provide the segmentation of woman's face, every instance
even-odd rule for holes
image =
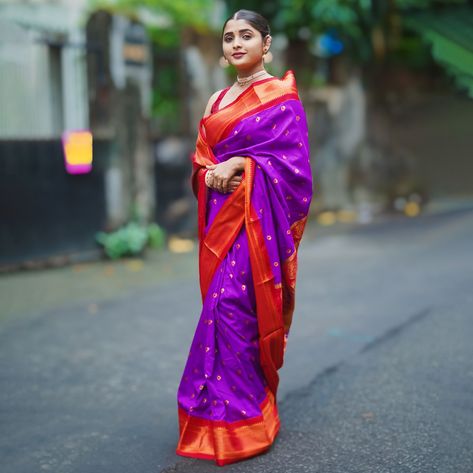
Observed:
[[[223,52],[229,63],[236,67],[237,69],[246,70],[262,63],[262,57],[264,53],[263,46],[263,41],[261,33],[244,20],[236,20],[230,19],[225,26],[223,34]]]

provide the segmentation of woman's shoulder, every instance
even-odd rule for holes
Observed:
[[[224,90],[228,89],[228,87],[225,87],[227,88],[217,90],[216,92],[211,95],[209,99],[205,109],[204,116],[205,117],[211,114],[211,111],[214,104],[217,100],[220,95]]]

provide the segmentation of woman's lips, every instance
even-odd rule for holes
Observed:
[[[240,58],[246,54],[247,53],[236,53],[232,54],[232,57],[237,58],[237,59]]]

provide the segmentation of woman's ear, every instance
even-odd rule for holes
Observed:
[[[266,35],[263,42],[263,48],[265,53],[269,51],[271,43],[272,38],[270,35]]]

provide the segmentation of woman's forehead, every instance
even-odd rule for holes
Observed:
[[[236,19],[238,20],[230,19],[226,24],[224,30],[224,34],[231,33],[237,33],[242,30],[249,30],[253,32],[257,32],[257,30],[249,24],[246,20],[242,19]]]

